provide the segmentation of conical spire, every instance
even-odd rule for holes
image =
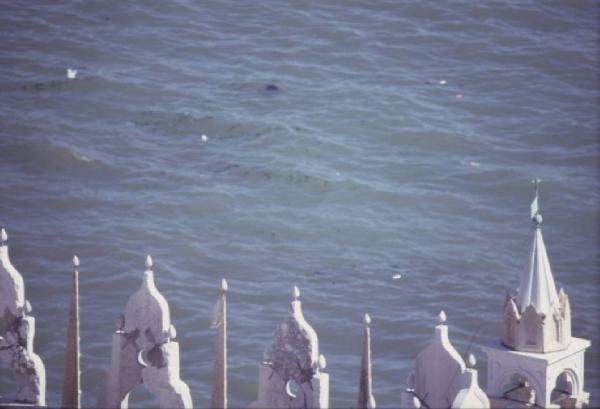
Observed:
[[[375,409],[376,403],[372,391],[372,374],[371,351],[371,344],[370,327],[371,319],[369,315],[365,313],[364,320],[364,336],[362,356],[361,369],[359,385],[359,392],[357,409]]]
[[[217,336],[213,380],[213,385],[211,399],[211,409],[227,409],[227,323],[226,294],[228,290],[228,284],[226,280],[222,278],[221,285],[221,294],[216,307],[214,323],[213,323],[217,330]]]
[[[80,408],[81,404],[80,365],[79,306],[79,295],[78,268],[80,264],[79,258],[75,255],[73,259],[74,270],[72,274],[72,284],[68,326],[67,331],[67,343],[65,359],[65,364],[63,384],[62,408]]]
[[[559,305],[557,292],[541,230],[542,218],[538,203],[538,190],[540,179],[534,180],[535,186],[535,197],[531,205],[531,218],[535,226],[534,238],[531,252],[529,269],[522,275],[517,298],[517,306],[522,314],[529,305],[533,304],[538,312],[546,315]]]

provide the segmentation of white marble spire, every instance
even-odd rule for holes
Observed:
[[[553,311],[559,304],[558,296],[541,230],[542,217],[539,209],[538,200],[538,194],[539,178],[534,181],[536,187],[535,192],[535,197],[531,205],[531,218],[535,225],[534,239],[530,256],[530,260],[529,269],[522,274],[517,297],[517,306],[522,314],[528,306],[533,304],[538,312],[547,315]]]
[[[226,280],[222,278],[221,285],[221,293],[217,305],[217,309],[214,323],[217,331],[217,338],[215,352],[215,357],[213,377],[213,384],[211,398],[211,409],[227,409],[227,309],[226,294],[228,290],[228,284]]]

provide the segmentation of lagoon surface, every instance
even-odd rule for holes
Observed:
[[[189,384],[196,407],[209,405],[214,339],[211,317],[222,276],[229,280],[229,406],[244,407],[256,398],[258,365],[276,327],[286,316],[294,283],[301,288],[305,316],[318,333],[331,377],[331,406],[350,407],[357,400],[363,313],[372,315],[374,392],[379,407],[396,407],[417,352],[430,341],[440,308],[447,312],[451,341],[462,355],[473,352],[479,360],[480,382],[485,385],[486,362],[478,346],[499,336],[504,291],[515,289],[526,266],[534,229],[529,219],[533,177],[541,177],[540,197],[544,236],[556,282],[570,295],[574,335],[593,341],[586,355],[586,384],[593,406],[600,406],[600,145],[598,115],[598,3],[590,2],[428,2],[314,1],[288,2],[267,0],[259,3],[241,2],[69,2],[0,2],[0,222],[8,231],[12,261],[24,277],[37,322],[35,346],[48,371],[48,404],[59,406],[72,254],[80,255],[83,405],[94,406],[101,372],[109,363],[114,320],[141,282],[146,254],[154,256],[156,284],[168,300],[181,347],[181,378]],[[131,397],[132,408],[153,405],[152,398],[140,388]],[[0,368],[0,393],[12,390],[10,371]],[[76,79],[67,80],[67,67],[79,70]]]

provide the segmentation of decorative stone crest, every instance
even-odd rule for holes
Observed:
[[[317,334],[304,318],[299,298],[300,294],[298,287],[294,287],[293,298],[289,315],[275,332],[271,352],[265,357],[265,361],[259,368],[259,386],[258,399],[251,406],[255,408],[312,408],[319,409],[328,407],[329,401],[329,375],[322,371],[326,368],[325,358],[319,352]]]
[[[46,383],[45,368],[41,359],[34,351],[35,319],[31,314],[32,308],[30,303],[25,297],[25,290],[23,278],[10,261],[7,243],[8,235],[3,227],[0,231],[0,332],[0,360],[5,361],[15,372],[16,386],[15,402],[28,403],[40,406],[45,406]]]
[[[152,268],[153,264],[151,256],[146,257],[146,269],[140,289],[130,297],[123,315],[117,319],[117,328],[113,335],[112,360],[110,369],[106,375],[104,386],[101,390],[98,399],[98,408],[128,408],[128,395],[135,386],[142,383],[155,396],[161,408],[192,408],[192,401],[189,388],[180,378],[179,369],[179,344],[174,339],[177,333],[171,323],[168,303],[155,286]]]

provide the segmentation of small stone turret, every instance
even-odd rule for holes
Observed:
[[[557,294],[555,284],[541,230],[542,217],[538,205],[538,189],[539,181],[535,180],[536,190],[535,197],[531,205],[531,218],[535,226],[534,238],[530,258],[529,269],[522,275],[519,287],[515,296],[508,296],[505,301],[504,308],[502,341],[505,346],[518,351],[544,353],[567,349],[571,339],[571,317],[568,297],[562,288]]]
[[[584,351],[591,345],[589,340],[571,336],[571,312],[568,298],[563,289],[557,292],[541,231],[542,218],[538,204],[538,190],[539,180],[535,180],[535,197],[531,205],[531,218],[535,226],[534,237],[529,268],[521,277],[516,296],[507,295],[504,306],[502,338],[482,347],[488,358],[487,393],[495,406],[517,403],[526,407],[534,405],[545,408],[580,407],[589,402],[589,393],[584,390]]]

